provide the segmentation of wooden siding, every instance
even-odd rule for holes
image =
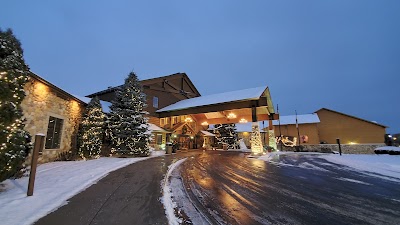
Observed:
[[[349,144],[350,142],[357,143],[383,143],[386,130],[383,126],[369,122],[329,110],[323,109],[316,111],[321,121],[318,126],[320,141],[324,141],[330,144],[336,144],[336,138],[340,138],[342,144]]]
[[[181,100],[187,99],[192,97],[196,97],[201,96],[185,73],[180,73],[171,75],[157,78],[155,78],[141,81],[143,86],[143,90],[146,95],[146,102],[148,106],[145,110],[150,113],[150,116],[156,117],[155,111],[177,102]],[[115,97],[115,88],[111,88],[86,96],[91,97],[98,96],[100,100],[111,102]],[[153,97],[158,97],[158,107],[153,107]]]
[[[300,136],[304,135],[308,136],[308,142],[306,143],[301,143],[304,144],[319,144],[320,142],[318,132],[317,122],[312,124],[299,124],[299,130]],[[297,129],[295,124],[291,124],[289,125],[281,125],[281,132],[283,136],[292,136],[297,138],[298,136]],[[279,136],[280,132],[279,131],[279,126],[274,126],[275,134],[277,136]]]

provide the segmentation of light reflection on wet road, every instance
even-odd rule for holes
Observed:
[[[400,224],[400,190],[398,182],[365,175],[328,162],[313,155],[306,156],[292,155],[281,157],[280,163],[269,163],[259,160],[246,158],[244,153],[207,151],[202,154],[187,160],[180,169],[185,184],[191,194],[192,199],[208,217],[213,217],[213,223],[230,224]]]

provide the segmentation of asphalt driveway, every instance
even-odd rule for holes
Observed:
[[[384,179],[377,176],[357,172],[346,167],[330,163],[314,155],[284,155],[276,162],[266,162],[259,160],[246,158],[243,153],[214,151],[191,158],[185,161],[180,170],[186,189],[190,191],[189,195],[202,211],[213,223],[228,224],[349,224],[400,224],[400,194],[399,181]]]
[[[188,152],[157,157],[138,162],[112,172],[104,178],[84,191],[68,200],[68,204],[62,207],[37,221],[35,224],[46,225],[78,225],[101,224],[107,225],[114,224],[168,224],[163,206],[159,199],[162,195],[160,184],[164,177],[170,164],[182,158],[194,155],[199,154],[199,151]]]

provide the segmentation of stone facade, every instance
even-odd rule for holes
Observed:
[[[56,90],[51,86],[40,81],[34,78],[30,78],[30,81],[25,86],[25,90],[26,96],[21,105],[26,121],[25,129],[32,135],[32,143],[34,140],[34,136],[39,133],[45,134],[46,136],[50,116],[62,119],[63,121],[63,125],[61,131],[61,138],[60,147],[57,149],[44,149],[39,159],[39,162],[46,162],[54,160],[60,153],[71,150],[71,149],[76,147],[76,135],[80,121],[84,108],[84,104],[71,97],[66,94]]]
[[[375,154],[374,151],[375,148],[385,146],[384,144],[361,144],[353,145],[343,144],[341,145],[342,153],[345,154]],[[303,145],[303,147],[302,151],[313,152],[319,152],[328,153],[334,151],[335,151],[339,152],[339,148],[337,144],[321,144],[317,145]],[[296,151],[295,147],[289,147],[283,146],[283,151]],[[280,147],[279,144],[278,147]]]

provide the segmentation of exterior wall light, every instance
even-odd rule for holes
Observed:
[[[236,115],[233,113],[229,113],[227,117],[228,119],[232,119],[236,118]]]
[[[245,123],[249,122],[245,119],[243,118],[239,120],[239,123]]]

